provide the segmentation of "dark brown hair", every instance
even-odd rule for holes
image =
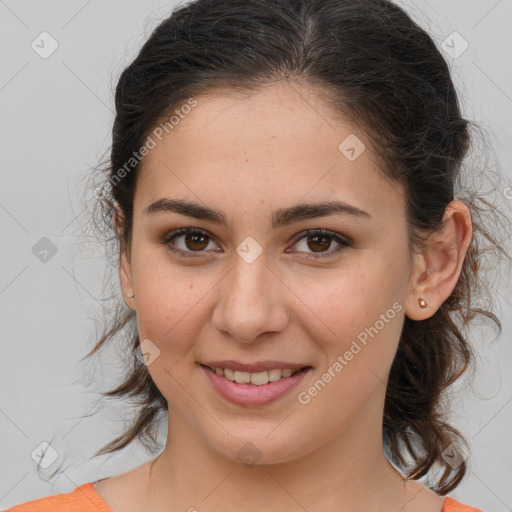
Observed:
[[[383,434],[388,457],[410,478],[420,479],[437,464],[443,472],[431,488],[444,495],[459,484],[467,470],[466,460],[453,469],[441,455],[453,441],[468,446],[462,434],[445,420],[443,403],[449,386],[465,372],[474,355],[466,333],[470,322],[478,316],[500,325],[490,306],[480,268],[484,252],[503,252],[484,225],[485,211],[496,211],[492,204],[475,194],[462,195],[461,172],[471,142],[469,121],[463,118],[448,66],[433,40],[403,9],[386,0],[199,0],[180,6],[154,30],[132,63],[122,72],[115,93],[115,121],[109,162],[100,169],[100,186],[93,216],[113,250],[113,268],[117,269],[119,251],[129,250],[135,189],[142,162],[129,161],[145,143],[155,127],[192,98],[219,86],[228,90],[248,91],[282,80],[309,85],[325,98],[335,111],[359,129],[387,176],[401,183],[406,193],[406,210],[412,248],[420,247],[426,234],[440,229],[446,206],[457,196],[470,207],[475,232],[455,290],[432,317],[423,321],[405,320],[397,352],[391,368],[384,410]],[[138,410],[127,429],[95,455],[114,452],[139,439],[148,451],[155,449],[157,419],[167,411],[167,402],[152,380],[146,366],[133,355],[139,344],[135,314],[125,305],[116,290],[116,308],[87,359],[115,338],[125,344],[129,368],[118,386],[103,395],[133,399]],[[112,221],[114,201],[118,203],[124,216],[121,234],[118,239]]]

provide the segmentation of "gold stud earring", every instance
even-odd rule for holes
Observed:
[[[422,309],[424,309],[428,307],[428,305],[424,299],[420,297],[418,300],[419,307]]]

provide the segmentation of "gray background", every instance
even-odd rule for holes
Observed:
[[[87,221],[80,202],[88,173],[108,149],[113,118],[113,91],[117,78],[156,25],[172,10],[173,1],[98,0],[38,1],[0,0],[0,171],[0,223],[2,235],[0,272],[1,357],[0,362],[0,509],[37,497],[71,490],[85,482],[124,472],[150,458],[136,445],[114,456],[89,458],[119,431],[125,408],[111,403],[91,417],[83,418],[102,389],[106,391],[121,367],[114,357],[103,375],[78,363],[90,347],[96,327],[100,327],[104,256],[100,249],[80,234]],[[508,205],[506,189],[511,180],[511,125],[512,103],[511,40],[512,0],[425,0],[400,2],[440,43],[455,30],[468,42],[469,48],[457,58],[448,56],[466,117],[484,124],[507,178],[494,195]],[[511,300],[509,283],[502,279],[496,289],[503,320],[503,333],[496,343],[477,342],[480,368],[474,378],[459,383],[452,421],[471,442],[470,473],[450,496],[489,512],[512,511],[512,389]],[[51,441],[59,457],[53,465],[39,472],[30,454],[44,441]],[[44,30],[59,44],[57,50],[44,60],[32,47]],[[32,248],[46,236],[57,252],[37,257]],[[49,473],[61,463],[68,469],[59,477],[47,483]],[[87,388],[81,380],[84,373],[94,379],[95,387]],[[51,48],[49,39],[45,39],[44,51]]]

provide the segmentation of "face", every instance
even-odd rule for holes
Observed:
[[[255,450],[261,463],[285,462],[329,444],[349,428],[380,429],[386,380],[397,346],[404,317],[403,304],[410,291],[408,282],[411,266],[402,186],[381,174],[365,136],[343,121],[306,86],[277,84],[243,97],[220,93],[196,97],[197,105],[147,154],[135,195],[131,252],[122,256],[121,277],[124,293],[135,293],[129,304],[136,311],[139,334],[149,353],[148,370],[169,404],[170,416],[177,414],[187,428],[225,458],[240,461],[239,449]],[[307,369],[262,386],[232,382],[230,371],[244,366],[259,378],[279,374],[271,369]],[[217,362],[228,369],[225,376],[217,375],[203,365]],[[339,203],[337,208],[302,208],[323,203]],[[184,202],[197,204],[197,208],[184,209]],[[242,381],[248,377],[243,371],[234,376]]]

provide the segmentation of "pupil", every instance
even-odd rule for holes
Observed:
[[[327,245],[325,247],[325,243],[323,249],[328,249],[330,244],[328,241],[329,239],[330,238],[322,235],[317,235],[310,237],[310,239],[315,240],[314,244],[322,245],[317,242],[319,240],[327,241]],[[312,250],[316,250],[315,249],[309,242],[308,245]],[[318,252],[322,252],[320,251],[315,251]]]
[[[205,245],[204,240],[205,238],[206,240],[206,236],[201,234],[187,234],[186,238],[187,247],[190,249],[196,249],[200,250],[205,248],[207,246],[207,242]],[[192,244],[201,244],[200,240],[203,239],[203,243],[201,247],[197,248],[189,247],[189,242],[192,241]]]

